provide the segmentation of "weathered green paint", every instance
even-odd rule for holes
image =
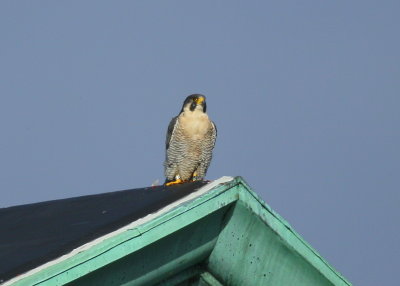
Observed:
[[[278,215],[255,194],[241,178],[237,177],[232,181],[218,186],[204,194],[132,229],[128,229],[96,244],[90,248],[11,284],[13,285],[75,285],[233,285],[351,285],[339,274]]]
[[[249,285],[248,282],[251,281],[251,285],[333,285],[331,282],[287,244],[270,228],[265,226],[264,221],[253,215],[249,215],[249,211],[242,202],[238,202],[233,210],[230,221],[220,234],[218,241],[209,259],[209,269],[227,285]],[[250,233],[253,235],[246,235]]]
[[[212,250],[215,245],[223,223],[224,215],[227,210],[223,208],[216,211],[191,224],[156,241],[150,245],[139,250],[121,259],[102,268],[101,271],[96,271],[71,284],[72,285],[82,285],[93,286],[102,284],[110,286],[117,285],[152,285],[160,282],[167,277],[174,273],[180,272],[207,259]]]
[[[199,284],[202,285],[219,286],[223,286],[215,277],[208,272],[204,272],[200,274],[199,279]]]

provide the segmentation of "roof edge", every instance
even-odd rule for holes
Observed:
[[[196,191],[156,212],[134,221],[123,227],[83,245],[67,254],[37,267],[6,282],[1,285],[55,285],[50,282],[59,281],[72,281],[86,274],[78,270],[79,266],[87,263],[93,268],[85,267],[85,271],[92,271],[148,245],[168,234],[186,226],[220,208],[236,201],[240,201],[280,237],[291,248],[308,262],[324,276],[335,285],[349,286],[351,284],[313,249],[282,217],[271,209],[252,189],[241,176],[236,177],[222,177],[200,188]],[[175,229],[171,228],[171,221],[175,221]],[[129,253],[125,250],[129,248]],[[114,256],[109,253],[114,252]]]
[[[213,181],[184,197],[172,203],[157,211],[137,220],[133,221],[129,224],[114,231],[95,239],[76,248],[68,253],[34,268],[3,283],[2,286],[15,285],[25,285],[27,279],[34,283],[33,285],[38,285],[64,271],[58,266],[66,261],[74,258],[74,256],[81,255],[79,261],[75,261],[71,264],[77,265],[89,260],[93,257],[104,251],[122,243],[140,236],[146,229],[142,227],[152,221],[156,223],[151,226],[152,229],[163,222],[162,217],[166,216],[171,211],[181,206],[189,203],[201,197],[212,189],[219,188],[230,188],[232,183],[236,182],[235,178],[228,176],[225,176]],[[52,268],[48,275],[37,275],[46,270]],[[95,250],[89,252],[88,250]]]
[[[239,200],[246,204],[246,205],[253,212],[284,240],[285,242],[307,261],[323,275],[335,285],[350,285],[352,284],[348,281],[333,267],[309,244],[303,239],[301,235],[296,232],[286,220],[277,213],[255,192],[252,189],[242,177],[239,176],[234,179],[239,184],[240,184],[245,188],[240,188],[239,195]],[[257,206],[255,202],[262,206],[262,210]]]

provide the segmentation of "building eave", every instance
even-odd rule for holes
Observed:
[[[231,266],[222,267],[220,261],[221,246],[216,251],[216,246],[221,245],[221,233],[230,228],[226,226],[228,220],[227,216],[241,211],[255,218],[248,218],[256,221],[257,227],[261,225],[270,230],[279,238],[279,242],[290,251],[290,255],[295,255],[301,257],[301,261],[320,274],[323,280],[334,285],[351,285],[336,271],[282,218],[269,207],[247,184],[241,177],[222,177],[156,212],[139,219],[117,230],[100,237],[75,249],[69,253],[18,276],[4,283],[4,285],[63,285],[70,282],[77,281],[93,276],[93,281],[101,278],[103,274],[96,275],[117,261],[122,261],[143,250],[178,233],[185,235],[195,241],[193,247],[179,255],[171,256],[177,258],[152,271],[144,271],[142,274],[126,278],[123,282],[132,285],[149,285],[168,279],[207,259],[210,273],[220,281],[231,281],[232,286],[237,283],[234,277],[226,278],[223,273]],[[136,260],[134,267],[145,267],[153,261]],[[255,267],[249,266],[249,271],[255,269],[263,269],[263,265]],[[262,243],[262,237],[251,237],[259,243]],[[266,274],[258,280],[269,279]],[[159,245],[161,250],[168,246]],[[258,260],[253,262],[263,264]],[[228,235],[224,234],[225,241]]]

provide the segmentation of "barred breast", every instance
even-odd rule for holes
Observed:
[[[212,157],[212,150],[214,146],[216,137],[216,131],[214,126],[206,114],[202,113],[193,112],[188,114],[181,114],[176,121],[175,126],[171,135],[171,139],[166,153],[165,170],[165,176],[170,180],[172,180],[179,176],[181,180],[185,181],[191,179],[194,174],[198,178],[203,178],[206,173]]]

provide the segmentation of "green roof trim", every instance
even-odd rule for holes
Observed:
[[[4,285],[63,285],[70,283],[69,285],[308,285],[352,285],[336,271],[282,218],[269,207],[247,184],[241,177],[224,177],[201,188],[197,191],[157,212],[136,221],[120,229],[88,243],[66,255],[4,283]]]

